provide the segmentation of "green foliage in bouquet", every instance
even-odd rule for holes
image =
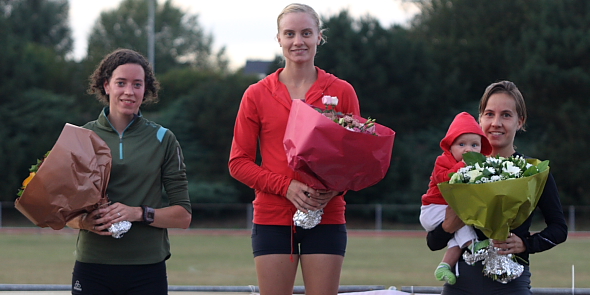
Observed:
[[[492,157],[487,157],[480,153],[474,152],[468,152],[462,155],[466,166],[453,173],[449,173],[450,179],[449,184],[462,183],[469,183],[474,184],[485,183],[532,176],[542,172],[549,168],[549,161],[547,160],[538,163],[538,160],[532,159],[528,159],[518,156],[513,156],[506,158],[498,156]]]

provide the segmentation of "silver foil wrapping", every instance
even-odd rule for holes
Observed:
[[[487,255],[488,249],[492,246],[487,247],[479,250],[474,253],[469,253],[471,252],[466,251],[463,253],[463,257],[466,263],[470,265],[472,265],[479,261],[481,261],[485,259]]]
[[[305,229],[310,229],[314,227],[321,222],[321,217],[323,213],[323,209],[319,209],[321,210],[309,210],[308,213],[302,212],[304,211],[297,210],[293,217],[294,224],[301,227]]]
[[[504,255],[498,254],[499,249],[491,245],[474,253],[464,252],[463,257],[467,264],[472,265],[478,261],[483,261],[482,263],[484,267],[483,271],[484,275],[489,277],[492,279],[505,284],[519,277],[525,268],[520,264],[516,262],[514,257],[512,254]]]
[[[484,269],[483,271],[485,275],[501,283],[505,284],[512,280],[517,278],[523,273],[524,267],[520,264],[515,261],[512,254],[504,255],[497,254],[498,248],[493,247],[492,251],[488,251],[488,255],[484,261]]]
[[[122,222],[118,222],[111,225],[108,230],[114,238],[121,238],[131,227],[131,222],[127,221],[120,221]]]

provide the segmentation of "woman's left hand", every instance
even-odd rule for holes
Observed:
[[[319,196],[313,198],[317,201],[320,202],[320,207],[323,209],[332,198],[341,194],[342,193],[337,191],[323,190],[317,190],[317,191],[319,194]]]
[[[511,232],[510,235],[505,241],[501,241],[493,240],[493,246],[499,248],[498,254],[504,255],[509,254],[516,254],[520,253],[525,252],[526,248],[521,238]]]
[[[131,207],[117,202],[106,207],[98,209],[100,218],[96,221],[101,226],[96,226],[96,230],[104,230],[108,229],[111,225],[118,222],[127,221],[133,222],[134,221],[142,221],[142,212],[141,207]]]

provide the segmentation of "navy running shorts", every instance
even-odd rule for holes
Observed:
[[[275,225],[264,225],[254,224],[252,228],[252,245],[254,257],[262,255],[273,254],[331,254],[344,256],[347,243],[347,233],[345,224],[321,224],[309,229],[304,229],[300,227],[283,226]]]
[[[125,294],[125,295],[168,294],[168,286],[165,262],[143,265],[114,265],[87,263],[76,261],[74,267],[72,281],[72,294],[120,295]]]

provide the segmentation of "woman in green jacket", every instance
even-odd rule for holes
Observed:
[[[181,148],[173,133],[165,128],[144,118],[139,109],[142,104],[156,101],[159,85],[147,60],[140,54],[131,50],[119,49],[106,56],[92,75],[89,92],[96,95],[99,101],[106,105],[97,119],[82,126],[97,133],[110,146],[112,157],[112,167],[107,192],[110,203],[71,221],[68,225],[80,229],[76,250],[76,259],[72,281],[72,294],[167,294],[168,290],[165,261],[171,256],[167,228],[188,228],[191,220],[191,208],[188,194],[187,181]],[[131,228],[120,238],[114,238],[108,230],[113,225],[125,221],[131,222]],[[167,192],[166,200],[162,195],[162,187]]]

